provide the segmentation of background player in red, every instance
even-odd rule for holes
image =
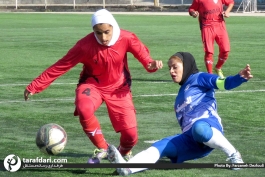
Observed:
[[[129,158],[131,154],[131,150],[138,140],[136,115],[130,88],[131,84],[131,77],[128,66],[127,59],[127,52],[132,53],[148,72],[154,72],[163,66],[162,61],[158,60],[153,60],[150,56],[149,50],[137,37],[134,33],[120,29],[116,21],[110,12],[105,9],[101,9],[94,13],[91,23],[94,31],[81,39],[69,50],[67,54],[47,69],[30,83],[26,88],[24,92],[24,99],[28,100],[29,96],[40,92],[47,88],[53,81],[68,71],[73,67],[79,63],[83,63],[83,69],[80,75],[79,82],[76,89],[76,97],[75,101],[76,109],[74,115],[79,116],[80,122],[84,131],[93,144],[97,147],[92,158],[88,160],[88,163],[100,163],[100,159],[107,157],[107,152],[108,144],[104,138],[99,122],[94,113],[104,101],[106,104],[110,120],[115,131],[121,134],[120,138],[119,151],[125,158]]]
[[[230,50],[230,43],[228,34],[226,28],[224,17],[228,18],[229,14],[232,9],[234,5],[234,0],[193,0],[192,4],[189,8],[189,14],[195,18],[199,15],[199,22],[201,31],[201,35],[205,53],[204,59],[205,63],[208,73],[212,73],[214,60],[213,58],[214,50],[214,40],[218,44],[219,50],[218,61],[214,68],[216,73],[222,78],[225,78],[221,69],[223,65],[228,58]],[[223,5],[228,6],[224,12]]]

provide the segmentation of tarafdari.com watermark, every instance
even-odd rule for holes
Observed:
[[[67,159],[52,159],[51,157],[47,158],[40,157],[32,158],[19,158],[21,157],[14,155],[16,154],[9,154],[4,160],[4,166],[7,171],[11,172],[15,172],[19,170],[21,168],[60,168],[64,165],[63,164],[67,163]]]
[[[25,158],[21,158],[13,154],[6,156],[3,164],[0,165],[0,169],[6,168],[5,169],[10,172],[15,172],[19,170],[34,168],[36,169],[41,168],[45,168],[49,169],[54,168],[80,168],[84,169],[89,168],[115,168],[113,169],[120,168],[138,168],[161,169],[174,169],[178,168],[182,169],[201,168],[222,168],[226,169],[243,168],[265,168],[264,163],[237,163],[233,164],[229,163],[153,163],[149,164],[145,163],[108,163],[91,164],[87,163],[68,163],[66,159],[57,159],[45,158],[39,157],[31,159]],[[1,165],[5,165],[3,168]]]

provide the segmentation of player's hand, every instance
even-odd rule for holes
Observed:
[[[251,73],[251,69],[249,64],[247,64],[245,68],[239,72],[239,75],[245,79],[249,80],[249,79],[253,78],[253,75]]]
[[[191,14],[192,17],[195,18],[199,15],[198,11],[192,11]]]
[[[159,69],[161,69],[163,66],[163,64],[161,60],[154,60],[153,62],[149,63],[147,68],[150,70]]]
[[[29,100],[29,95],[32,95],[32,93],[27,90],[26,88],[24,92],[24,97],[25,101]]]
[[[223,13],[223,17],[228,18],[230,15],[230,13],[225,11]]]

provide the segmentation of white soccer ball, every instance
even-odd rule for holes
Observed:
[[[62,152],[66,145],[67,141],[67,135],[65,130],[59,125],[54,123],[49,123],[51,124],[46,124],[44,125],[38,130],[36,138],[36,144],[37,146],[40,150],[42,152],[49,155],[56,155]]]

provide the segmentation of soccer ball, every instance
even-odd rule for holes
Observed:
[[[37,146],[40,150],[42,152],[49,155],[56,155],[62,152],[67,142],[67,135],[65,130],[59,125],[54,123],[49,123],[51,124],[46,124],[44,125],[38,130],[36,138],[36,144]]]

